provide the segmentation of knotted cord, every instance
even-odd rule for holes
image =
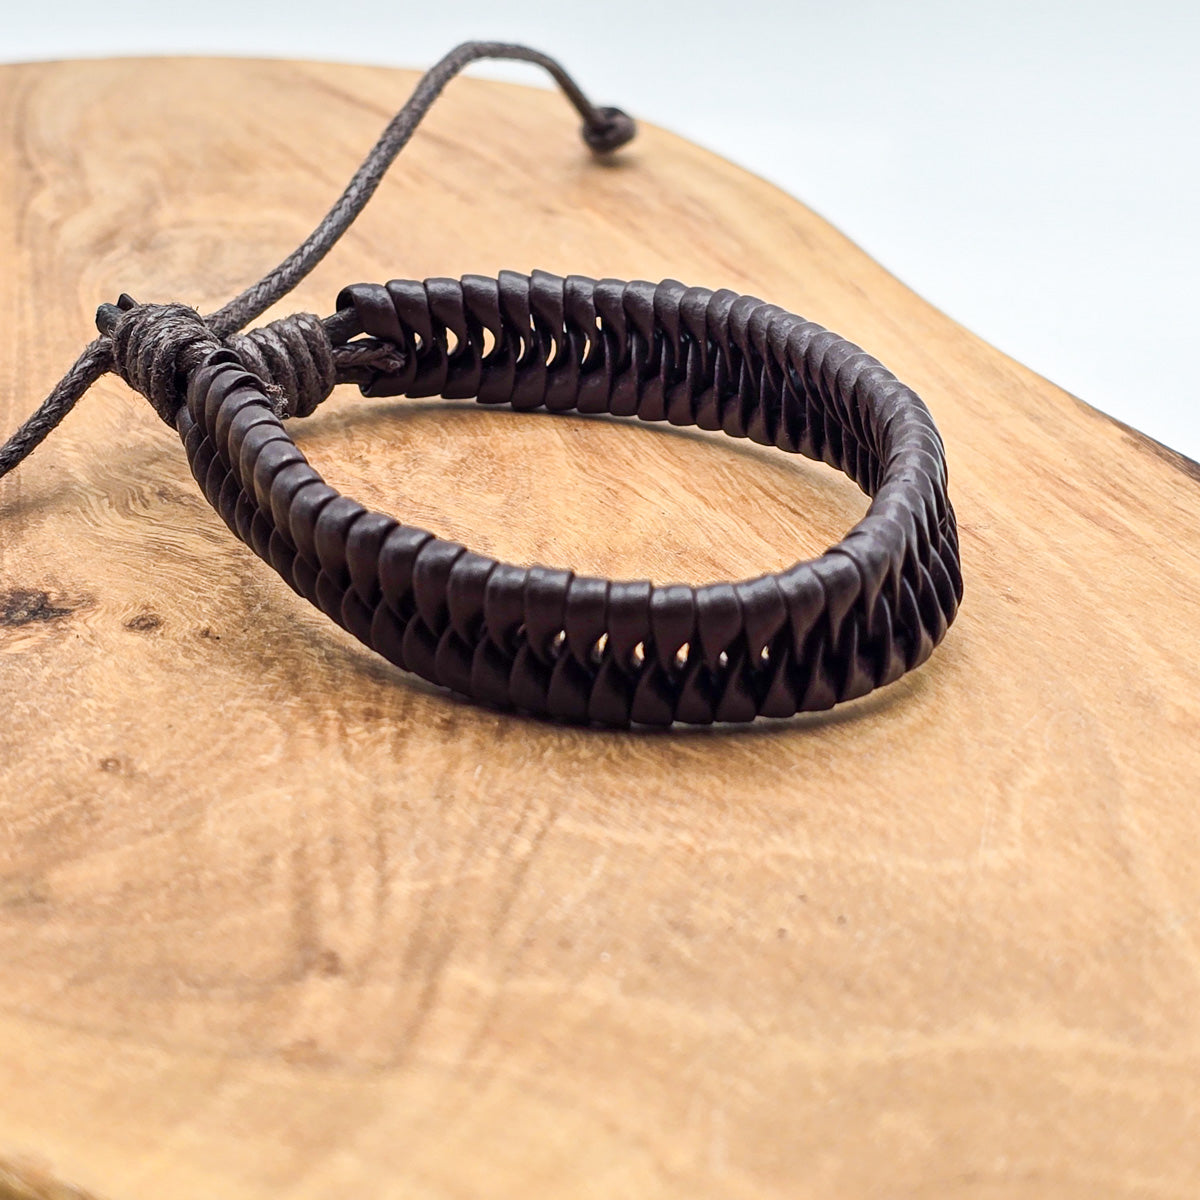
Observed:
[[[299,314],[233,340],[233,336],[297,286],[329,252],[362,211],[390,167],[447,84],[469,64],[484,59],[525,61],[546,69],[583,119],[582,138],[593,152],[606,155],[634,137],[636,123],[618,108],[594,106],[557,60],[520,44],[478,41],[461,44],[428,70],[359,166],[344,191],[310,236],[278,265],[220,309],[205,317],[181,304],[139,305],[125,294],[118,303],[101,305],[96,316],[101,335],[90,343],[33,414],[0,448],[0,478],[16,467],[58,426],[88,389],[104,374],[114,370],[149,398],[161,417],[170,423],[180,401],[176,376],[218,343],[233,344],[252,366],[270,362],[278,349],[302,349],[315,370],[294,379],[299,391],[287,402],[280,396],[281,415],[307,415],[338,381],[352,379],[363,365],[386,363],[395,350],[376,344],[337,345],[336,329],[319,332],[312,314]]]

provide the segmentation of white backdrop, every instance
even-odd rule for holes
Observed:
[[[188,7],[163,0],[0,0],[0,60],[171,53],[300,57],[425,67],[460,40],[477,37],[527,41],[561,58],[594,95],[706,145],[786,188],[832,221],[920,293],[964,324],[1082,398],[1194,458],[1200,458],[1200,388],[1194,363],[1200,319],[1200,5],[1194,0],[929,0],[766,3],[762,0],[492,2],[410,3],[405,0],[208,0]],[[482,65],[476,72],[541,84],[537,69]]]

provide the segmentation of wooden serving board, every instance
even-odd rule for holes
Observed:
[[[143,401],[110,375],[0,491],[0,1196],[140,1198],[845,1197],[1195,1197],[1200,1185],[1200,469],[1068,396],[925,304],[802,204],[714,156],[650,126],[612,166],[596,165],[577,140],[574,114],[551,92],[470,80],[455,83],[355,229],[280,311],[328,311],[349,281],[533,269],[733,287],[771,300],[844,333],[880,358],[927,400],[947,442],[967,588],[959,620],[928,665],[878,694],[826,714],[744,728],[617,733],[571,729],[480,709],[403,676],[314,611],[228,533],[190,478],[180,445]],[[410,72],[302,63],[164,59],[35,64],[0,69],[0,430],[11,431],[92,336],[95,305],[120,293],[214,309],[309,232],[414,81]],[[823,466],[715,436],[606,420],[477,410],[470,403],[365,400],[346,388],[296,433],[329,482],[366,503],[500,557],[658,581],[748,577],[821,552],[866,509],[853,484]]]

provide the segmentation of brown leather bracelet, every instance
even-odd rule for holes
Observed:
[[[632,137],[633,123],[616,109],[592,107],[556,63],[522,47],[471,43],[431,70],[316,234],[276,270],[210,318],[182,305],[102,304],[97,319],[101,334],[27,424],[0,451],[0,474],[25,457],[102,370],[117,370],[180,433],[195,478],[230,528],[302,595],[390,662],[476,700],[571,722],[605,725],[735,722],[829,708],[894,680],[926,659],[954,617],[963,591],[943,443],[922,400],[859,347],[779,307],[725,290],[533,273],[353,285],[340,292],[333,317],[296,314],[241,335],[234,332],[294,285],[346,228],[447,78],[475,57],[521,57],[547,65],[585,116],[585,141],[603,154]],[[507,565],[366,508],[327,485],[286,431],[284,418],[309,415],[337,384],[350,382],[368,396],[440,396],[560,412],[603,413],[715,430],[818,459],[842,470],[873,498],[864,518],[821,557],[752,579],[700,586],[582,577],[563,567]]]
[[[360,333],[394,352],[392,370],[353,368],[364,395],[473,397],[482,403],[619,415],[712,429],[825,461],[842,470],[874,498],[864,519],[822,557],[756,579],[694,587],[583,577],[567,569],[504,564],[364,507],[329,487],[291,439],[271,396],[293,318],[276,323],[273,355],[243,338],[231,339],[240,354],[215,344],[190,373],[175,419],[196,479],[230,528],[302,595],[390,662],[474,699],[570,721],[606,724],[738,721],[826,708],[892,681],[927,658],[954,618],[961,592],[958,545],[941,440],[923,403],[872,357],[821,327],[750,297],[683,286],[506,272],[498,276],[356,285],[342,290],[332,325],[345,346]],[[114,335],[128,354],[135,321],[153,306],[131,308]]]

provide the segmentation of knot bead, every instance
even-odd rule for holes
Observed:
[[[582,137],[589,148],[596,154],[605,154],[613,152],[631,141],[636,135],[636,124],[633,118],[617,107],[604,106],[598,110],[604,120],[600,123],[585,123],[582,129]]]

